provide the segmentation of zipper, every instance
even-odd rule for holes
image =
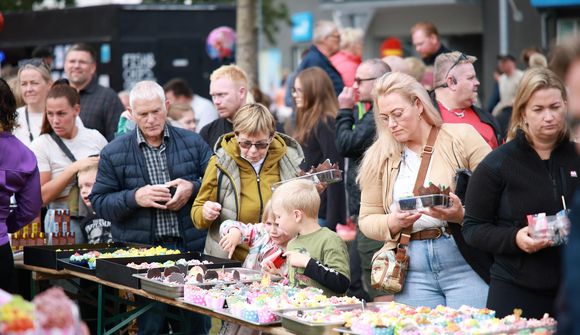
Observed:
[[[261,220],[263,212],[263,205],[264,207],[263,200],[261,190],[261,181],[260,174],[268,156],[267,152],[264,158],[264,160],[261,165],[259,170],[256,174],[257,180],[258,193],[260,202],[260,207],[258,221],[256,222],[261,222]],[[251,162],[250,165],[252,165]],[[253,165],[252,168],[253,170]]]

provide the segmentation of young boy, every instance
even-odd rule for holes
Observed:
[[[346,292],[350,284],[349,256],[345,242],[335,233],[325,227],[321,228],[318,222],[318,211],[320,203],[320,197],[313,182],[304,180],[295,180],[283,184],[277,188],[272,196],[272,207],[276,221],[279,225],[279,228],[288,234],[297,237],[288,243],[286,255],[289,266],[288,277],[291,284],[303,287],[310,286],[321,288],[327,296],[341,295]]]
[[[91,203],[88,197],[91,192],[96,179],[98,168],[98,164],[96,161],[94,164],[88,165],[81,169],[77,174],[78,183],[81,197],[88,208],[90,213],[81,221],[81,225],[84,229],[88,243],[94,244],[99,243],[107,243],[112,242],[111,227],[111,223],[101,218],[97,218],[92,208]]]

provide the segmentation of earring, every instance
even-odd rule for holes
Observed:
[[[419,120],[422,120],[422,113],[419,113]]]

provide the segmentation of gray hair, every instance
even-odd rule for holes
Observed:
[[[384,74],[392,71],[389,65],[380,59],[378,58],[372,58],[374,59],[369,59],[362,62],[359,66],[368,66],[373,76],[378,77],[376,78],[383,76]]]
[[[332,34],[332,33],[337,27],[335,23],[331,21],[323,20],[317,22],[316,26],[313,33],[313,43],[315,44],[320,42]]]
[[[459,51],[452,51],[454,52],[444,53],[437,56],[434,63],[433,78],[433,87],[440,87],[445,84],[450,71],[452,67],[455,67],[460,64],[468,63],[473,64],[477,59],[476,57],[464,54]],[[467,59],[459,60],[463,56]]]
[[[165,94],[163,88],[157,83],[153,81],[141,81],[136,84],[130,92],[129,97],[129,102],[131,109],[135,109],[134,108],[135,101],[140,100],[150,101],[158,97],[164,106],[166,101]]]

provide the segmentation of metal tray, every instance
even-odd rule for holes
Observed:
[[[140,279],[141,284],[141,288],[147,292],[161,296],[173,299],[183,297],[184,291],[184,284],[169,284],[165,283],[152,279],[147,278],[147,274],[138,273],[140,274],[133,274],[133,276]]]
[[[265,323],[263,323],[250,321],[237,316],[233,315],[229,309],[223,309],[221,310],[212,310],[215,312],[235,319],[240,320],[249,324],[255,325],[258,326],[271,326],[278,325],[282,322],[279,320],[273,322]],[[298,333],[301,334],[301,335],[306,333]]]
[[[330,184],[342,181],[343,179],[342,174],[342,170],[336,169],[331,169],[327,170],[314,173],[306,174],[306,175],[289,179],[276,183],[271,186],[272,190],[274,190],[278,187],[284,183],[295,180],[309,180],[317,184],[322,183]]]
[[[446,195],[442,194],[431,194],[433,195],[428,195],[413,197],[407,197],[399,199],[397,203],[399,210],[404,211],[415,211],[435,206],[450,207],[450,197]]]
[[[314,311],[327,309],[328,306],[323,307],[301,308],[284,309],[274,312],[281,317],[283,327],[299,334],[311,335],[326,334],[337,334],[336,327],[344,325],[344,321],[328,322],[324,323],[320,322],[314,322],[306,321],[290,314],[302,311]],[[350,311],[358,309],[372,309],[377,310],[382,306],[391,304],[391,302],[363,303],[358,304],[334,305],[335,308],[345,311]]]
[[[254,276],[250,279],[246,279],[237,281],[213,281],[205,283],[200,283],[192,281],[188,283],[197,286],[206,288],[210,288],[216,285],[221,284],[230,285],[228,284],[245,283],[251,283],[256,281],[260,281],[262,278],[262,272],[255,270],[239,267],[231,267],[233,268],[217,269],[212,269],[218,272],[224,271],[227,272],[232,272],[236,270],[241,274],[239,275]],[[280,276],[274,275],[270,275],[272,281],[278,281],[282,279]]]

